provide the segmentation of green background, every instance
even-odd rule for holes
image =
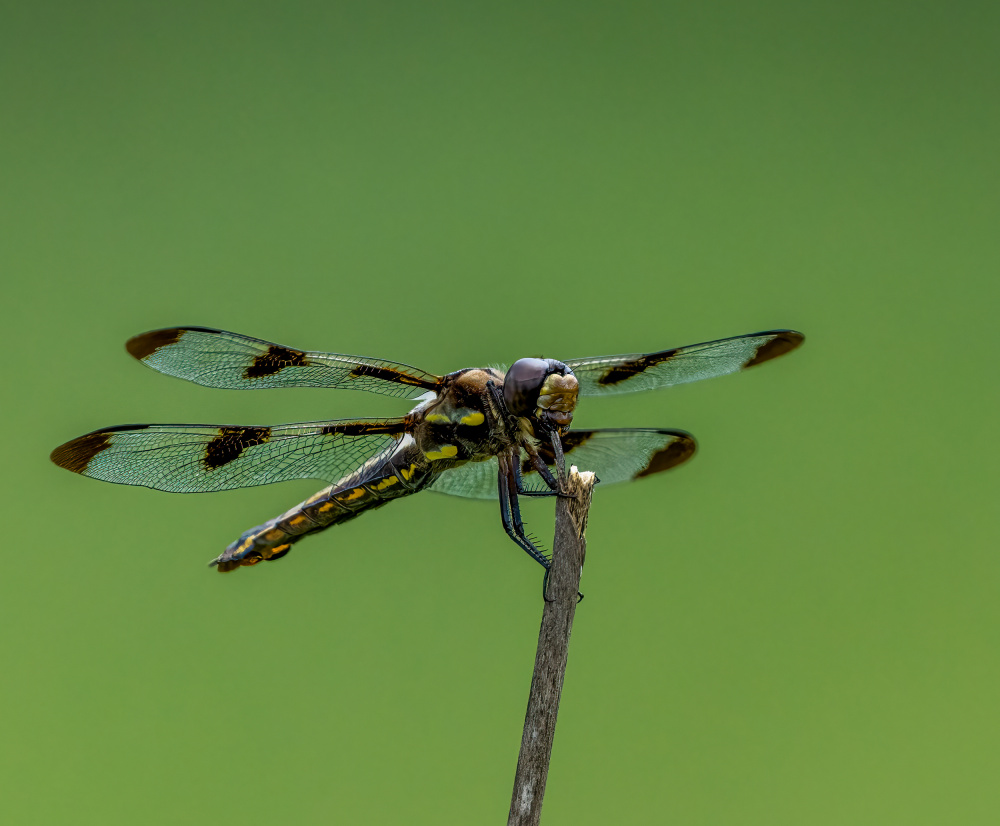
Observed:
[[[206,496],[177,496],[83,480],[48,463],[51,448],[94,427],[141,421],[264,423],[401,414],[405,403],[352,391],[210,391],[144,370],[122,350],[125,339],[147,329],[182,324],[219,326],[299,347],[398,359],[437,373],[537,354],[560,358],[652,350],[775,327],[799,328],[809,338],[801,351],[742,375],[662,392],[582,401],[578,426],[681,426],[699,437],[700,455],[672,474],[598,492],[590,518],[589,552],[545,804],[546,824],[995,824],[1000,817],[996,325],[1000,255],[999,5],[856,1],[808,3],[5,3],[0,28],[2,191],[4,542],[0,583],[0,820],[20,824],[498,823],[506,816],[540,615],[540,572],[503,534],[495,506],[424,493],[309,540],[284,561],[219,577],[204,565],[241,532],[308,496],[320,486],[306,481]],[[551,536],[551,503],[531,503],[527,516],[534,531]]]

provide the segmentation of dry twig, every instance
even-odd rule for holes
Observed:
[[[574,466],[569,473],[565,491],[575,497],[557,499],[555,538],[532,681],[507,826],[535,826],[539,823],[568,653],[568,645],[579,594],[579,584],[586,550],[585,531],[595,477],[592,473],[579,473]]]

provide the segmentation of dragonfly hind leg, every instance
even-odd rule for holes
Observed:
[[[542,587],[543,601],[550,602],[547,594],[548,578],[552,561],[539,550],[525,533],[519,509],[518,498],[520,483],[520,475],[516,457],[502,455],[497,458],[499,463],[498,480],[498,491],[501,507],[501,517],[505,530],[514,542],[545,568]],[[578,592],[578,602],[583,600],[583,594]],[[565,495],[554,491],[555,495]]]
[[[518,505],[518,475],[515,471],[517,457],[499,456],[498,493],[500,501],[502,522],[507,535],[533,559],[547,570],[550,565],[549,559],[532,541],[526,534]]]

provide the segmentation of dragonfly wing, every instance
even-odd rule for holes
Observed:
[[[692,436],[684,431],[668,429],[602,429],[598,430],[571,430],[562,438],[567,465],[577,465],[581,471],[594,471],[601,481],[600,486],[642,478],[670,469],[688,460],[695,452],[696,444]],[[480,499],[496,499],[498,463],[495,457],[483,462],[471,462],[442,472],[429,486],[430,490],[457,496]],[[549,491],[548,487],[540,477],[527,455],[522,457],[521,471],[525,489],[531,491]],[[551,443],[543,441],[539,446],[539,452],[551,471],[555,474],[555,461]]]
[[[607,395],[656,389],[733,373],[771,360],[799,347],[804,341],[803,334],[789,330],[772,330],[645,354],[631,354],[570,360],[565,363],[572,369],[580,384],[580,395]]]
[[[498,499],[498,461],[495,456],[485,461],[472,462],[441,472],[429,486],[429,490],[467,498],[484,499]]]
[[[180,327],[151,331],[132,338],[125,344],[129,353],[152,369],[208,387],[231,389],[254,389],[288,387],[310,387],[354,389],[407,398],[423,392],[437,390],[439,377],[403,364],[355,356],[301,350],[226,331],[199,327]]]
[[[206,492],[248,487],[289,480],[311,478],[335,483],[349,473],[394,450],[408,429],[407,419],[347,420],[266,426],[197,425],[128,425],[103,429],[81,436],[53,450],[51,460],[61,467],[89,477],[120,484],[135,485],[171,492]]]

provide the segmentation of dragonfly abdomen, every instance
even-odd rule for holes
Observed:
[[[417,492],[430,481],[430,474],[407,462],[400,463],[395,457],[384,462],[374,473],[365,474],[362,481],[355,475],[319,492],[283,514],[246,532],[211,563],[222,573],[243,566],[251,566],[263,561],[273,561],[286,555],[294,544],[304,536],[347,521],[398,498]]]

